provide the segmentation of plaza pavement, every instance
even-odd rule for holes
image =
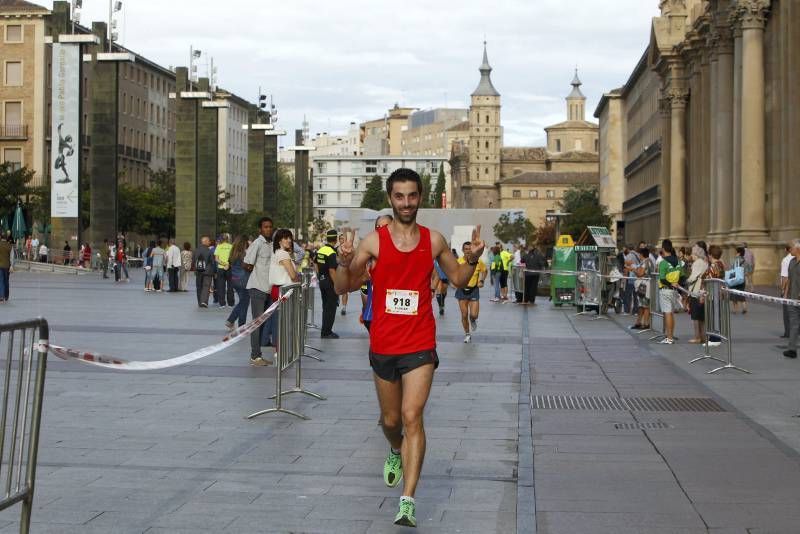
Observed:
[[[482,316],[471,346],[462,344],[455,299],[449,297],[446,317],[438,318],[440,362],[426,414],[428,452],[418,493],[418,531],[478,533],[798,533],[800,419],[796,419],[800,364],[777,357],[779,311],[755,305],[747,316],[734,318],[738,361],[754,375],[705,375],[708,363],[685,365],[694,349],[686,345],[654,346],[629,334],[620,317],[607,322],[572,316],[572,309],[553,309],[546,300],[531,308],[489,303],[484,293]],[[383,486],[381,472],[386,443],[377,424],[378,412],[366,355],[367,339],[357,320],[360,302],[356,295],[335,327],[342,340],[320,340],[312,329],[310,342],[325,350],[325,363],[303,360],[306,387],[329,397],[326,401],[289,395],[284,405],[311,416],[310,422],[274,414],[247,421],[243,416],[272,405],[275,370],[247,366],[247,341],[187,366],[149,373],[111,372],[49,358],[33,533],[334,532],[411,532],[391,524],[400,490]],[[14,273],[11,302],[0,307],[0,322],[42,315],[50,321],[54,343],[141,360],[169,358],[220,340],[225,312],[216,309],[198,310],[193,294],[152,294],[141,291],[142,272],[134,270],[131,284],[49,274]],[[662,398],[667,411],[582,409],[554,409],[531,403],[531,396],[565,395],[574,403],[585,397]],[[706,399],[720,411],[687,412],[673,398]],[[0,513],[0,532],[16,532],[17,510]],[[686,316],[679,318],[679,331],[687,338]]]

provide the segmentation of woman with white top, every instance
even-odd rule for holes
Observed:
[[[270,261],[269,278],[272,288],[272,301],[274,302],[279,298],[280,292],[280,287],[299,281],[300,277],[292,258],[293,248],[293,235],[291,231],[287,229],[278,229],[273,236],[273,254]],[[271,333],[272,339],[276,344],[278,339],[279,313],[277,310],[271,319],[272,332]]]
[[[695,330],[695,337],[687,342],[694,344],[705,343],[705,326],[704,328],[705,315],[703,289],[703,282],[707,275],[709,267],[707,256],[707,247],[706,243],[702,241],[698,241],[692,248],[691,252],[692,260],[691,271],[687,281],[687,285],[689,292],[689,309]]]

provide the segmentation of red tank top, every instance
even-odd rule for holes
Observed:
[[[435,319],[433,315],[430,283],[433,266],[432,247],[429,229],[419,225],[420,237],[417,247],[409,252],[398,251],[393,242],[387,225],[378,230],[379,250],[378,259],[371,273],[373,306],[373,319],[370,330],[370,348],[373,353],[384,355],[400,355],[435,349]]]

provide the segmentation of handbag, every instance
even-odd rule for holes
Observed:
[[[741,265],[736,265],[729,270],[725,272],[724,280],[727,286],[732,287],[739,286],[745,283],[745,268]]]

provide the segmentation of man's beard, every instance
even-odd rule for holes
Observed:
[[[414,222],[418,211],[418,207],[410,208],[411,212],[407,215],[403,214],[396,208],[392,206],[394,217],[397,220],[402,223],[407,224]]]

